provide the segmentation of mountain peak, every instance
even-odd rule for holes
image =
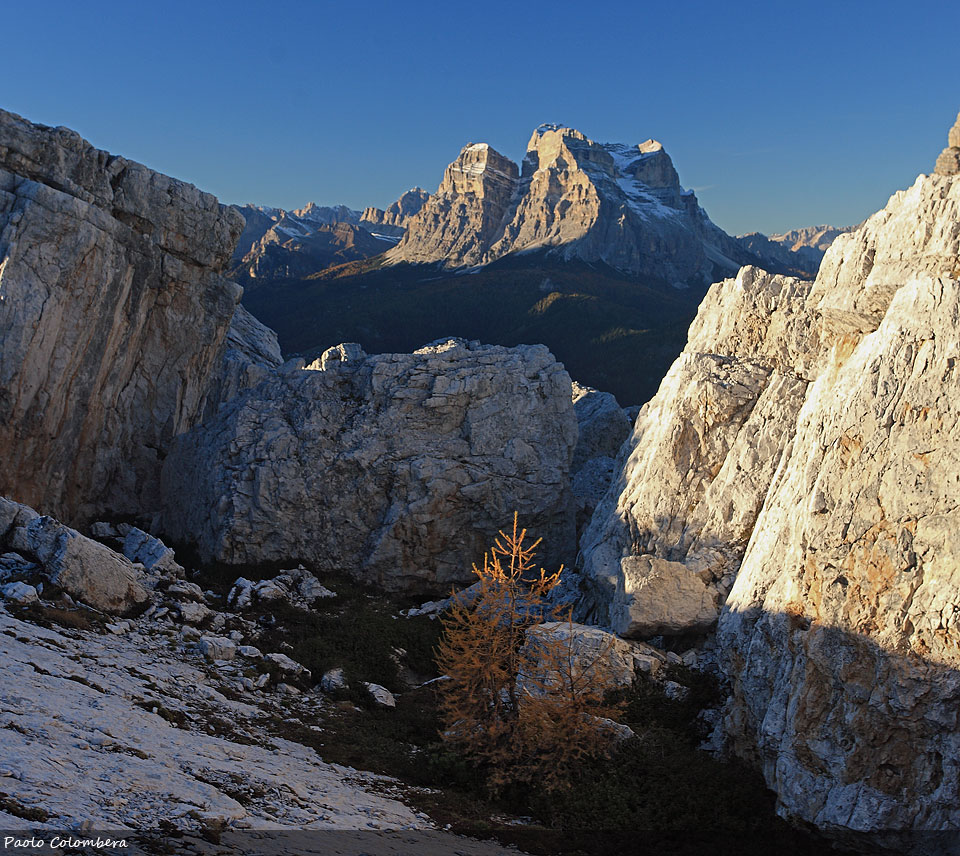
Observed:
[[[548,251],[591,263],[600,261],[625,273],[648,275],[683,288],[713,281],[717,264],[722,272],[734,272],[741,264],[757,261],[706,218],[693,193],[682,189],[674,165],[660,142],[650,139],[637,145],[594,142],[576,129],[547,122],[533,131],[521,169],[487,144],[470,142],[447,168],[439,188],[410,223],[405,237],[387,256],[389,262],[440,262],[448,268],[487,264],[513,252]]]

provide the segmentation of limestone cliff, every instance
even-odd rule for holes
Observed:
[[[241,289],[220,275],[243,226],[240,216],[196,188],[95,148],[70,129],[39,126],[0,110],[0,450],[0,492],[75,524],[96,515],[129,514],[157,507],[160,465],[171,437],[193,426],[203,411],[210,380],[219,370],[223,344]]]
[[[574,526],[569,471],[577,434],[569,377],[544,346],[496,347],[451,340],[408,354],[365,355],[356,345],[340,345],[306,369],[291,363],[221,407],[215,419],[179,438],[163,467],[164,531],[174,541],[197,543],[202,558],[230,564],[301,561],[318,570],[347,572],[388,589],[424,589],[447,592],[452,581],[472,581],[471,562],[480,557],[515,510],[534,534],[545,539],[541,560],[552,567],[572,552]]]
[[[394,262],[442,262],[447,268],[486,264],[511,253],[538,250],[548,251],[589,262],[602,262],[623,272],[651,276],[680,287],[712,281],[716,266],[722,271],[732,271],[755,258],[709,220],[691,191],[683,191],[671,160],[660,143],[650,140],[637,146],[595,143],[573,129],[546,124],[534,131],[521,169],[485,144],[469,144],[448,168],[439,189],[407,225],[407,234],[386,258]]]
[[[477,265],[489,261],[489,248],[501,233],[502,223],[512,209],[520,172],[516,165],[484,142],[466,145],[456,160],[448,166],[437,192],[431,196],[416,215],[407,222],[407,232],[396,248],[388,252],[387,258],[392,261],[428,263],[440,260],[450,267]]]
[[[720,605],[717,641],[732,693],[724,726],[729,748],[760,765],[784,812],[841,835],[882,830],[955,829],[960,822],[954,761],[960,748],[956,700],[960,691],[960,631],[953,617],[960,607],[960,515],[957,504],[960,467],[960,178],[935,173],[921,177],[854,232],[835,239],[813,284],[745,269],[737,277],[714,286],[694,323],[686,349],[640,417],[620,461],[622,473],[595,513],[580,546],[598,617],[633,635],[703,630],[707,614],[705,596]],[[658,624],[664,599],[689,620],[667,629]]]

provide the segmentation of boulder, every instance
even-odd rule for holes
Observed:
[[[241,656],[247,659],[256,660],[262,659],[263,656],[261,651],[257,647],[249,645],[241,645],[237,647],[237,653]]]
[[[174,551],[166,546],[161,540],[140,529],[131,526],[126,528],[126,533],[123,540],[122,551],[127,558],[144,566],[145,570],[153,576],[184,577],[184,568],[176,562]]]
[[[935,172],[941,175],[950,176],[960,174],[960,114],[958,114],[957,121],[949,132],[947,148],[942,151],[937,160],[935,167]]]
[[[190,600],[186,601],[178,601],[174,605],[182,621],[187,624],[194,625],[199,625],[203,624],[214,615],[213,611],[203,604]]]
[[[286,655],[281,653],[269,653],[265,655],[264,659],[279,668],[279,671],[295,675],[302,675],[308,680],[310,676],[310,671]]]
[[[327,599],[336,597],[336,593],[323,586],[316,577],[301,565],[294,569],[281,571],[278,575],[271,579],[254,582],[242,577],[237,579],[228,595],[227,602],[238,609],[247,609],[255,603],[266,602],[273,600],[284,600],[292,605],[307,609],[318,600]]]
[[[39,598],[38,593],[36,588],[23,582],[18,581],[0,585],[0,595],[6,600],[22,605],[37,602]]]
[[[561,682],[560,665],[571,670],[574,681],[588,675],[591,684],[600,683],[610,690],[631,685],[635,677],[634,650],[630,643],[603,629],[564,621],[553,621],[534,626],[528,629],[521,657],[522,667],[516,684],[521,692],[536,695]]]
[[[472,580],[471,560],[479,560],[516,509],[523,525],[544,542],[539,559],[549,568],[569,559],[573,549],[573,512],[569,484],[569,465],[577,434],[568,375],[544,346],[499,347],[448,339],[412,353],[365,356],[345,345],[313,371],[290,366],[222,407],[213,421],[179,438],[164,465],[164,535],[178,543],[195,542],[203,560],[240,565],[308,561],[317,572],[349,570],[358,577],[388,589],[448,590],[452,582]]]
[[[374,683],[362,682],[362,686],[364,687],[371,698],[377,706],[395,708],[396,706],[396,700],[392,693],[384,687]]]
[[[344,670],[338,667],[329,670],[323,674],[319,685],[322,691],[326,693],[332,693],[341,690],[347,689],[348,685],[344,675]]]
[[[610,610],[610,621],[612,630],[624,638],[647,638],[660,635],[677,635],[706,632],[715,624],[719,615],[718,604],[720,597],[716,588],[706,584],[700,576],[683,563],[672,562],[648,555],[624,557],[621,562],[617,588]]]
[[[196,188],[95,148],[71,130],[37,125],[0,110],[0,230],[3,234],[0,290],[0,438],[4,459],[0,474],[0,492],[79,526],[105,515],[124,516],[157,510],[160,466],[170,440],[201,419],[211,381],[220,369],[223,344],[241,289],[220,275],[243,225],[240,216]]]
[[[75,599],[105,612],[122,614],[145,602],[148,596],[133,565],[123,556],[49,517],[41,517],[28,507],[0,498],[0,531],[4,528],[3,523],[8,520],[8,527],[0,538],[0,546],[7,546],[34,559],[40,566],[45,577]]]
[[[197,643],[197,647],[200,653],[210,661],[214,661],[218,660],[227,661],[235,659],[237,652],[237,647],[235,642],[227,637],[209,636],[203,636]]]

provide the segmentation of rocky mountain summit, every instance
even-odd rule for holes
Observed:
[[[303,278],[333,266],[379,255],[392,247],[404,233],[407,223],[421,208],[429,195],[417,187],[405,193],[385,210],[369,206],[361,212],[342,206],[320,206],[312,202],[294,211],[249,204],[235,207],[245,218],[245,226],[232,257],[232,275],[242,278],[247,287],[256,286],[258,281]]]
[[[711,289],[690,331],[689,342],[653,400],[644,407],[619,458],[619,470],[580,544],[595,617],[628,636],[701,633],[716,621],[720,662],[733,688],[722,729],[729,749],[761,766],[784,811],[845,838],[885,830],[948,830],[960,823],[952,761],[960,747],[954,706],[960,683],[960,638],[954,622],[960,565],[956,492],[960,460],[957,359],[960,336],[960,180],[940,172],[920,178],[856,230],[835,239],[813,283],[748,268]]]
[[[280,208],[250,204],[239,206],[231,206],[244,217],[245,226],[233,252],[232,261],[233,266],[242,261],[263,239],[266,234],[272,230],[288,237],[302,237],[320,227],[343,223],[357,225],[360,220],[361,213],[345,206],[321,206],[311,202],[300,208],[290,211]]]
[[[815,278],[824,255],[838,236],[854,230],[859,227],[836,227],[824,225],[801,228],[784,233],[767,236],[758,232],[737,236],[736,240],[760,259],[764,268],[777,272],[792,274],[807,278]]]
[[[298,278],[305,277],[337,264],[369,258],[383,253],[393,245],[393,241],[373,235],[359,225],[343,222],[316,225],[302,225],[285,216],[268,230],[243,257],[234,274],[243,274],[248,288],[256,287],[258,281],[282,278]]]
[[[430,194],[418,187],[414,187],[403,194],[385,210],[374,207],[366,207],[361,216],[361,223],[374,234],[399,238],[406,230],[409,220],[418,213],[429,198]]]
[[[389,262],[440,263],[445,269],[487,264],[514,252],[552,251],[564,258],[603,263],[626,273],[655,277],[680,288],[712,281],[715,271],[730,272],[755,258],[710,221],[691,191],[683,190],[671,160],[661,144],[651,139],[637,146],[595,143],[576,130],[555,125],[542,125],[533,133],[521,168],[484,143],[469,143],[447,168],[439,189],[410,221],[403,240],[386,255]]]

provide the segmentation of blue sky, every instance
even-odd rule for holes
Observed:
[[[816,223],[853,224],[884,205],[889,195],[931,168],[960,106],[960,78],[956,66],[956,35],[960,30],[960,2],[850,2],[510,2],[463,4],[424,2],[248,2],[0,2],[4,33],[0,106],[42,123],[71,126],[97,145],[193,183],[225,200],[296,207],[306,202],[386,205],[413,184],[434,191],[446,165],[466,142],[484,141],[519,161],[533,128],[544,120],[571,125],[595,140],[629,142],[658,138],[672,156],[685,186],[694,188],[711,217],[729,232],[774,231]]]

